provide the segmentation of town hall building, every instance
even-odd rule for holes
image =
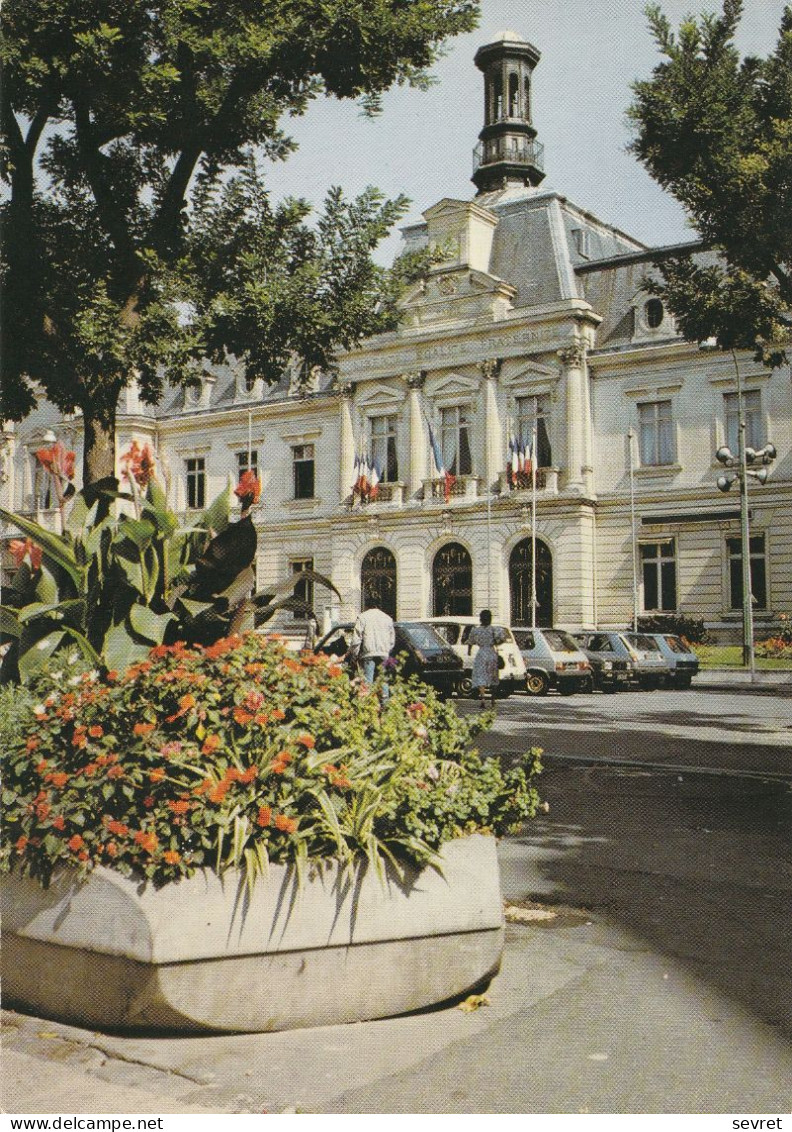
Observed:
[[[256,568],[259,591],[308,566],[332,578],[343,600],[305,583],[320,625],[348,617],[373,601],[403,620],[445,613],[470,614],[489,606],[497,623],[553,625],[569,629],[627,627],[637,613],[679,613],[702,618],[718,639],[738,639],[742,606],[739,484],[729,494],[716,489],[718,448],[738,449],[738,393],[742,392],[746,444],[758,450],[771,441],[778,452],[765,484],[749,482],[753,606],[757,632],[778,613],[792,610],[792,388],[789,367],[771,371],[747,354],[706,353],[681,338],[662,302],[645,289],[654,258],[675,249],[650,248],[544,186],[543,152],[533,122],[530,85],[540,52],[518,34],[508,31],[479,49],[474,59],[484,78],[484,120],[475,154],[473,199],[441,199],[404,231],[404,250],[432,248],[434,265],[403,297],[401,325],[339,358],[338,373],[302,388],[288,373],[275,389],[233,362],[205,370],[200,390],[171,391],[158,408],[144,406],[131,386],[118,409],[118,456],[134,440],[152,445],[171,505],[185,515],[201,509],[236,475],[251,466],[263,483],[254,517],[260,535]],[[81,422],[43,406],[23,423],[3,429],[2,505],[47,519],[49,511],[32,453],[52,434],[80,451]]]

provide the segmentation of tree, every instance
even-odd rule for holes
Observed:
[[[661,278],[650,286],[666,300],[686,338],[698,342],[714,336],[722,349],[751,348],[771,366],[783,362],[792,326],[792,7],[785,7],[776,48],[767,58],[741,58],[733,40],[743,9],[742,0],[724,0],[722,14],[686,18],[676,35],[658,6],[646,9],[651,29],[665,60],[656,67],[650,79],[634,83],[635,100],[628,113],[637,131],[630,148],[656,180],[682,203],[704,246],[715,254],[708,264],[687,255],[658,260]]]
[[[231,352],[255,354],[270,377],[278,364],[246,335],[257,320],[214,310],[208,284],[197,278],[194,232],[205,222],[212,193],[225,221],[233,221],[233,191],[219,188],[234,171],[249,169],[254,152],[283,160],[294,146],[280,126],[285,114],[300,115],[319,94],[360,100],[373,113],[381,93],[395,83],[422,85],[445,40],[476,25],[477,0],[227,0],[221,6],[205,0],[7,0],[2,13],[2,171],[11,189],[4,210],[2,416],[20,421],[35,404],[37,385],[63,412],[82,411],[85,435],[84,484],[113,480],[115,413],[120,392],[134,374],[145,402],[157,403],[165,381],[188,382],[204,349],[214,350],[221,327]],[[339,239],[343,226],[360,251],[402,205],[368,196],[348,207],[331,197],[324,217]],[[318,343],[344,339],[344,318],[370,299],[378,281],[358,254],[345,300],[335,303],[336,327],[321,300],[311,306],[323,319],[323,332],[312,336],[304,325],[301,340],[311,340],[318,365],[323,356]],[[301,239],[305,206],[295,203],[268,215],[271,241],[282,221],[293,246],[273,252],[279,273]],[[197,303],[198,318],[184,318],[184,299]],[[264,206],[248,192],[246,218]],[[303,281],[311,255],[300,251]]]

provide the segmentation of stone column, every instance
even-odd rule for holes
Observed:
[[[427,477],[427,440],[424,427],[421,392],[425,383],[425,373],[422,371],[418,373],[405,374],[404,379],[409,387],[409,476],[408,493],[411,498],[416,498],[422,489],[424,479]]]
[[[587,400],[585,392],[585,347],[577,341],[568,347],[559,351],[558,355],[563,367],[566,391],[567,449],[566,489],[577,494],[583,494],[586,484],[585,468],[589,462],[586,455],[586,414]]]
[[[500,359],[488,359],[481,363],[479,367],[484,381],[483,393],[484,397],[484,479],[486,493],[491,493],[496,485],[503,463],[501,422],[497,403],[496,384],[500,369]]]
[[[340,411],[340,482],[339,489],[341,502],[348,498],[352,490],[354,479],[354,466],[355,450],[354,431],[352,421],[352,405],[355,386],[352,382],[341,386]]]

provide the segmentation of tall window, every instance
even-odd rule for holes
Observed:
[[[470,616],[473,612],[472,579],[472,564],[470,556],[465,547],[458,543],[449,543],[442,547],[435,556],[432,569],[434,616],[455,615]]]
[[[202,509],[205,505],[205,457],[186,458],[186,487],[187,505],[189,509]]]
[[[398,480],[397,437],[397,416],[382,416],[372,417],[370,424],[371,432],[371,456],[379,470],[382,481],[392,483]]]
[[[305,444],[292,447],[293,459],[294,499],[309,499],[314,497],[315,472],[314,455],[314,444]]]
[[[765,535],[753,535],[749,539],[751,591],[753,609],[767,609],[767,586],[765,544]],[[729,557],[730,604],[731,609],[741,609],[743,604],[742,591],[742,561],[741,552],[742,540],[738,537],[727,538],[727,549]]]
[[[675,541],[647,544],[641,544],[640,550],[643,584],[643,608],[644,612],[655,611],[674,611],[677,607],[676,560]]]
[[[764,443],[761,415],[761,397],[759,391],[752,390],[743,393],[743,400],[746,425],[745,438],[745,443],[747,447],[761,448]],[[726,443],[736,457],[739,447],[739,416],[738,397],[737,393],[726,393],[724,397],[726,424]]]
[[[537,467],[547,468],[552,466],[552,454],[549,434],[550,398],[546,395],[517,398],[515,427],[518,438],[526,445],[531,444],[535,428],[537,441]]]
[[[311,579],[306,578],[297,582],[294,588],[294,596],[300,604],[294,611],[294,618],[299,619],[305,619],[313,609],[314,595],[314,585]],[[314,567],[314,562],[313,558],[292,559],[290,566],[292,574],[298,574],[308,571],[312,571]]]
[[[238,476],[239,479],[246,471],[250,470],[258,477],[258,452],[255,448],[250,450],[250,452],[246,449],[236,453]]]
[[[472,473],[472,463],[470,443],[470,422],[467,408],[462,405],[441,410],[441,447],[445,470],[456,476],[468,475]]]
[[[361,580],[362,608],[367,609],[375,606],[389,614],[392,618],[396,619],[396,610],[397,574],[396,561],[391,551],[387,547],[378,546],[368,551],[363,559],[361,567]]]
[[[640,451],[641,465],[646,466],[668,465],[674,462],[673,428],[671,405],[671,400],[640,404],[638,408],[639,418]]]

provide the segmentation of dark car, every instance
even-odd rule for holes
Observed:
[[[655,690],[666,686],[670,680],[671,670],[663,652],[653,635],[627,632],[623,636],[636,653],[637,676],[639,686],[645,690]]]
[[[603,632],[573,633],[572,635],[591,664],[594,687],[606,693],[614,693],[629,686],[636,678],[636,667],[632,652],[620,634]]]
[[[393,656],[403,664],[402,671],[405,676],[415,675],[445,697],[457,692],[463,677],[463,662],[435,630],[423,623],[415,622],[395,622],[396,643]],[[315,651],[344,658],[348,650],[354,626],[352,622],[338,624],[322,637],[315,646]]]

